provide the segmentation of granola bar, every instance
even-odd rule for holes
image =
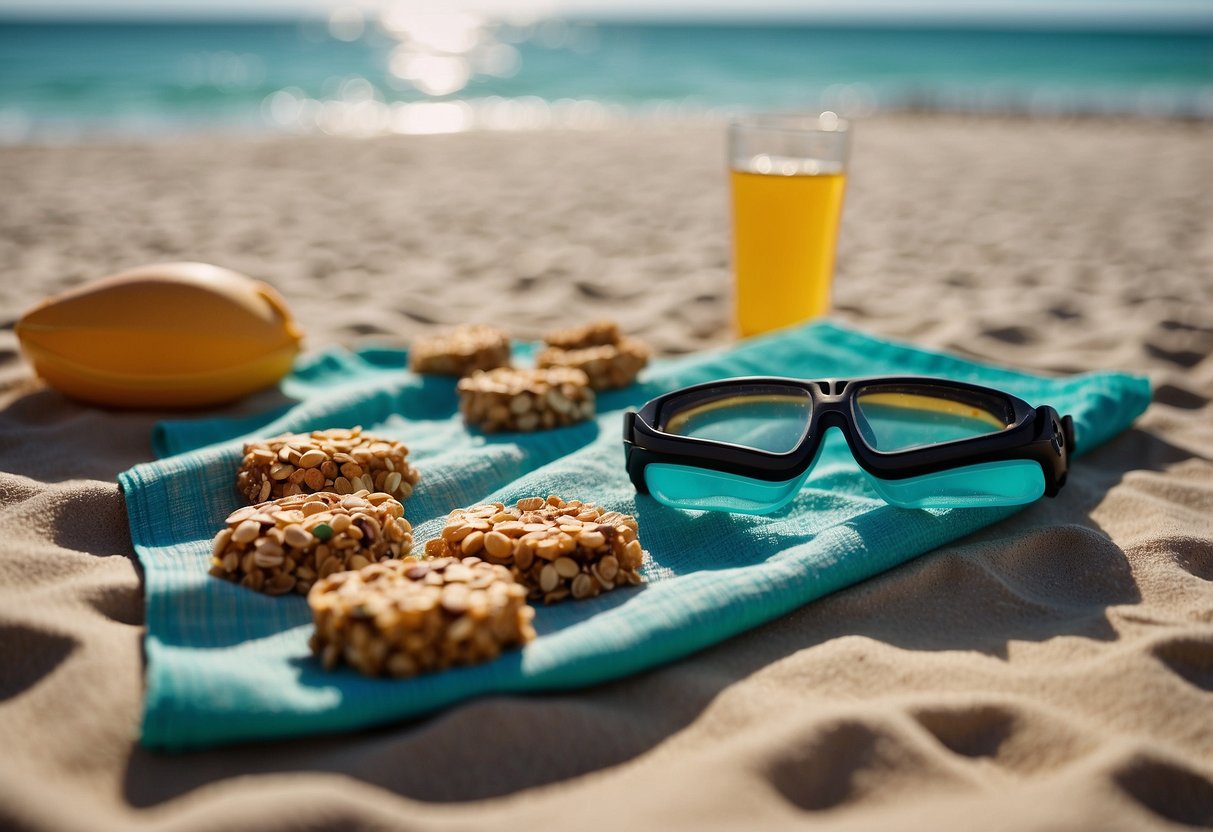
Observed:
[[[594,414],[595,398],[584,372],[570,368],[530,369],[501,368],[476,373],[459,381],[460,409],[466,423],[478,427],[486,433],[505,431],[530,431],[563,426],[586,420]]]
[[[591,598],[620,586],[641,584],[642,580],[639,570],[645,554],[638,538],[638,525],[632,516],[602,509],[595,505],[553,496],[524,498],[511,507],[496,502],[450,512],[440,537],[425,543],[427,557],[478,556],[492,563],[509,567],[516,580],[528,588],[530,598],[551,603],[570,597],[577,599]]]
[[[483,324],[470,324],[457,327],[451,331],[417,339],[410,346],[409,359],[410,369],[418,373],[460,376],[465,376],[476,370],[485,370],[509,366],[510,360],[510,344],[508,335],[498,328]]]
[[[287,496],[327,491],[344,494],[365,490],[369,492],[384,492],[401,501],[409,498],[421,475],[408,461],[409,448],[399,441],[363,433],[360,427],[287,435],[246,443],[241,467],[237,475],[237,489],[252,504]]]
[[[388,494],[362,491],[344,496],[329,492],[290,496],[233,511],[213,541],[211,574],[270,595],[306,594],[316,580],[348,569],[357,569],[377,561],[402,557],[410,553],[413,541],[411,525],[403,517],[403,506]]]
[[[307,596],[316,628],[309,645],[328,670],[344,662],[365,675],[400,677],[491,660],[504,649],[523,644],[535,637],[532,621],[535,610],[526,603],[526,590],[514,581],[508,569],[474,558],[445,558],[423,561],[411,557],[367,566],[358,571],[335,574],[318,582]]]

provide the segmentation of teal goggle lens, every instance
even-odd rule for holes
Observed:
[[[873,489],[884,501],[905,508],[942,508],[1013,505],[1034,501],[1048,490],[1042,461],[1033,458],[956,461],[916,475],[881,476],[881,462],[896,458],[920,461],[959,443],[975,447],[1023,425],[1009,396],[972,387],[923,384],[857,384],[842,401],[833,401],[827,409],[835,418],[814,420],[814,397],[807,389],[747,386],[715,396],[698,393],[665,401],[658,430],[666,435],[767,457],[811,454],[800,471],[785,479],[773,479],[677,459],[652,459],[642,468],[645,489],[661,503],[678,508],[766,514],[782,509],[799,493],[821,451],[821,436],[808,436],[811,429],[820,434],[834,426],[843,430],[852,446]]]

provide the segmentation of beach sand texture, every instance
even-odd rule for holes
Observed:
[[[873,333],[1044,373],[1120,368],[1150,374],[1157,398],[1136,427],[1076,463],[1064,492],[976,535],[672,666],[602,687],[553,695],[486,698],[412,724],[338,737],[161,757],[134,744],[142,693],[142,589],[115,474],[150,457],[149,432],[158,414],[98,412],[42,389],[19,358],[11,321],[43,295],[144,261],[207,260],[268,280],[284,293],[315,345],[404,339],[452,322],[497,321],[521,337],[607,314],[667,355],[728,343],[727,210],[720,125],[365,140],[231,139],[0,149],[0,597],[0,825],[3,829],[582,828],[818,829],[1172,829],[1213,824],[1213,199],[1213,130],[1184,123],[884,117],[858,125],[835,291],[837,318]]]

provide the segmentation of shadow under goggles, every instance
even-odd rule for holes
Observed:
[[[895,377],[812,381],[773,377],[745,377],[698,384],[659,396],[623,418],[628,473],[638,491],[674,508],[765,514],[780,510],[796,496],[820,455],[826,431],[840,429],[851,452],[877,492],[887,503],[906,508],[945,508],[1015,505],[1056,494],[1064,483],[1074,445],[1072,419],[1047,406],[1033,407],[1006,392],[961,382],[927,377]]]

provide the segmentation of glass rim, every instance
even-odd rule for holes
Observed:
[[[778,111],[760,112],[731,115],[728,120],[728,125],[731,130],[742,128],[796,134],[816,133],[833,134],[851,134],[852,121],[827,110],[819,113]],[[823,117],[827,114],[833,115],[829,126],[823,125]]]

